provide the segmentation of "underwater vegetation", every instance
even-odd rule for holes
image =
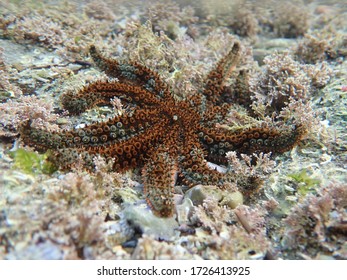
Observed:
[[[13,167],[16,169],[20,169],[20,170],[25,172],[26,173],[33,174],[38,173],[49,174],[53,173],[56,169],[54,167],[48,160],[47,162],[48,154],[40,154],[22,149],[23,148],[19,148],[14,151],[10,151],[9,154],[13,159]]]
[[[0,1],[0,258],[5,259],[346,259],[347,179],[346,86],[347,82],[346,59],[347,50],[346,19],[347,7],[338,1],[331,1],[327,4],[316,1],[213,1],[140,1],[134,0],[70,1],[63,5],[55,5],[49,1]]]

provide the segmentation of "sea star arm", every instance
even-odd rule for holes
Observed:
[[[240,48],[240,44],[236,41],[229,53],[218,62],[216,67],[210,71],[206,78],[205,85],[203,93],[207,98],[211,102],[216,105],[219,105],[225,102],[223,94],[226,92],[225,85],[226,80],[230,77],[230,75],[237,65],[240,59],[241,55]]]
[[[106,58],[97,50],[95,46],[90,46],[90,54],[93,59],[99,68],[105,72],[108,76],[116,78],[122,83],[137,85],[155,94],[156,96],[164,98],[171,95],[170,94],[167,84],[162,81],[158,74],[145,66],[141,64],[136,62],[128,63],[123,63],[113,59]]]
[[[113,169],[121,172],[130,168],[133,168],[137,166],[141,166],[145,161],[147,157],[147,153],[160,143],[161,139],[160,131],[162,131],[167,125],[165,121],[159,121],[161,122],[154,123],[144,131],[134,136],[116,143],[106,143],[94,145],[92,144],[85,144],[74,147],[67,147],[54,149],[49,159],[62,169],[66,170],[81,160],[82,160],[84,168],[91,171],[95,169],[93,158],[98,155],[105,159],[107,162],[112,161],[113,163]]]
[[[199,142],[193,141],[190,139],[195,139],[196,136],[193,138],[186,135],[186,140],[182,148],[180,158],[179,156],[180,175],[185,183],[189,186],[203,182],[205,184],[219,184],[223,182],[223,175],[217,171],[208,167],[207,162],[205,159],[206,155],[202,147]]]
[[[124,141],[142,134],[156,123],[164,121],[163,120],[157,108],[150,109],[138,109],[131,115],[127,115],[117,116],[101,123],[94,123],[78,129],[73,130],[51,131],[40,128],[31,127],[31,121],[23,122],[20,128],[21,137],[24,143],[34,147],[40,151],[45,151],[49,149],[75,148],[82,146],[91,146],[114,145],[121,141]]]
[[[138,86],[131,85],[124,83],[120,83],[116,81],[97,81],[83,88],[79,91],[77,93],[69,92],[63,95],[61,99],[64,108],[69,111],[70,114],[77,115],[97,105],[110,105],[111,100],[116,97],[121,99],[123,102],[143,107],[155,106],[159,106],[159,100],[150,92]]]
[[[229,151],[236,151],[239,153],[251,154],[255,152],[262,152],[266,153],[270,152],[275,153],[282,153],[289,150],[299,142],[305,134],[305,129],[300,126],[292,127],[286,126],[281,128],[267,127],[254,127],[241,130],[234,132],[228,131],[222,132],[221,130],[205,129],[200,133],[200,139],[203,144],[204,148],[208,150],[208,154],[207,159],[216,163],[226,163],[225,154]]]
[[[144,166],[142,175],[144,184],[144,193],[147,203],[155,215],[161,217],[171,217],[174,213],[174,194],[175,174],[177,169],[176,165],[176,161],[172,154],[165,151],[165,149],[160,148],[151,154]]]

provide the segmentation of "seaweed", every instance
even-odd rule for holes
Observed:
[[[312,178],[308,173],[307,169],[302,169],[300,172],[296,173],[288,174],[287,176],[291,178],[296,182],[298,183],[298,188],[297,190],[300,195],[301,196],[305,196],[309,193],[315,193],[316,191],[316,187],[318,187],[321,182],[319,179]]]
[[[14,151],[10,151],[9,154],[14,160],[13,168],[18,169],[28,174],[50,174],[54,173],[57,169],[57,167],[47,160],[50,154],[49,151],[43,154],[39,154],[39,153],[26,150],[22,148],[20,148]]]

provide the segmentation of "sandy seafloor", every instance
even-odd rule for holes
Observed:
[[[347,259],[347,32],[347,4],[342,1],[231,1],[226,0],[170,1],[132,1],[114,0],[92,1],[0,1],[0,259]],[[293,149],[264,162],[267,166],[253,167],[240,160],[229,168],[230,183],[225,186],[207,186],[200,184],[189,190],[178,180],[175,188],[177,205],[174,217],[166,219],[155,217],[145,203],[140,167],[123,173],[111,170],[99,158],[95,172],[88,173],[81,162],[69,170],[50,170],[45,156],[24,144],[19,134],[20,123],[30,119],[34,125],[54,131],[71,128],[119,114],[125,109],[119,102],[112,107],[100,107],[92,109],[80,116],[70,116],[61,108],[60,97],[64,92],[76,90],[97,79],[105,79],[105,75],[95,67],[87,51],[92,43],[109,57],[137,61],[158,72],[179,99],[187,98],[202,85],[204,76],[218,60],[226,54],[235,41],[240,41],[243,51],[240,64],[235,71],[245,70],[251,73],[251,94],[256,102],[263,102],[253,96],[270,94],[285,95],[292,89],[297,100],[285,105],[287,118],[304,124],[309,132]],[[238,119],[232,112],[225,125],[233,126]],[[252,186],[247,174],[253,172],[257,186]],[[244,187],[257,189],[249,196],[245,195]],[[243,111],[236,106],[232,111],[240,117]],[[303,97],[296,95],[301,89]]]

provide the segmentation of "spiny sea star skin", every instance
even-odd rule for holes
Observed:
[[[62,104],[70,113],[77,115],[99,104],[109,105],[112,98],[116,97],[131,107],[129,112],[100,123],[95,123],[71,131],[53,132],[31,127],[29,120],[21,128],[21,136],[25,143],[42,151],[49,149],[54,151],[53,161],[65,169],[71,167],[78,158],[82,158],[87,169],[93,170],[93,158],[98,155],[114,162],[113,166],[114,170],[121,172],[131,168],[142,167],[145,197],[154,214],[160,217],[171,217],[175,210],[173,198],[176,171],[183,177],[183,182],[191,186],[198,183],[219,185],[224,183],[225,175],[207,167],[207,160],[219,164],[226,162],[225,153],[229,151],[237,151],[238,153],[269,152],[281,153],[290,149],[300,140],[305,132],[301,127],[287,127],[285,130],[267,126],[244,129],[234,132],[221,128],[217,128],[216,124],[222,122],[231,107],[226,101],[232,98],[223,84],[236,66],[240,57],[240,45],[236,42],[230,51],[207,76],[204,86],[200,93],[193,96],[189,99],[180,101],[175,100],[167,84],[162,81],[157,73],[136,62],[124,63],[103,57],[93,45],[90,49],[90,54],[95,62],[107,75],[119,79],[115,81],[98,81],[88,85],[76,93],[65,93],[62,98]]]

